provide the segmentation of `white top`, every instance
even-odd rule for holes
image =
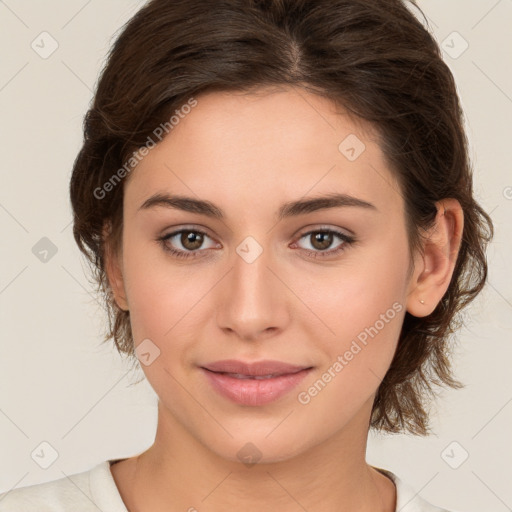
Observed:
[[[67,511],[80,512],[128,512],[119,492],[114,479],[110,470],[110,463],[122,459],[114,459],[101,462],[90,470],[52,481],[13,489],[0,494],[0,512],[63,512]],[[393,480],[397,490],[397,502],[395,512],[451,512],[445,509],[434,506],[420,497],[410,485],[400,479],[391,471],[380,468],[375,468]]]

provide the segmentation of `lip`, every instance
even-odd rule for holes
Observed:
[[[266,360],[252,363],[235,360],[224,360],[208,364],[200,368],[214,389],[223,396],[241,405],[258,406],[270,403],[285,395],[298,385],[312,369],[312,367],[294,365],[278,361]],[[236,374],[240,377],[233,376],[228,374]],[[271,375],[273,377],[260,378]]]
[[[286,363],[274,360],[265,360],[253,362],[246,362],[238,360],[231,359],[213,362],[203,365],[202,368],[215,372],[243,374],[241,375],[254,376],[277,375],[291,374],[310,367],[311,366],[303,366]]]

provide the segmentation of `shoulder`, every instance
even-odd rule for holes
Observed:
[[[395,483],[397,494],[396,511],[405,512],[461,512],[454,510],[449,510],[431,503],[420,496],[418,491],[417,491],[407,482],[398,477],[396,474],[388,470],[380,468],[374,468],[386,475]]]
[[[0,512],[7,512],[24,511],[29,512],[35,511],[42,512],[60,512],[77,504],[81,504],[90,497],[89,477],[92,470],[91,470],[56,480],[42,483],[19,488],[15,488],[0,495]],[[79,510],[88,510],[83,507]]]
[[[0,494],[0,512],[64,512],[70,510],[77,512],[96,512],[100,510],[110,510],[114,512],[127,512],[119,494],[110,470],[109,461],[105,461],[86,471],[51,481],[19,488],[15,488]]]

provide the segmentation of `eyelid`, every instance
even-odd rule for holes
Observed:
[[[354,232],[346,228],[337,227],[337,226],[317,224],[314,224],[301,229],[298,233],[297,237],[301,237],[307,234],[310,234],[316,232],[328,231],[338,233],[348,237],[356,236]]]
[[[170,234],[175,234],[181,231],[186,231],[186,230],[202,232],[206,234],[212,238],[209,229],[201,225],[193,224],[178,224],[173,226],[168,226],[161,231],[163,232],[162,236],[166,236]]]

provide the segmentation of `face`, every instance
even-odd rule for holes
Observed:
[[[406,308],[409,260],[403,197],[368,126],[357,123],[327,100],[303,91],[285,89],[254,95],[214,92],[197,97],[197,103],[162,142],[149,151],[125,182],[123,241],[119,260],[125,305],[129,309],[135,344],[147,379],[159,397],[163,421],[176,426],[225,459],[240,460],[240,450],[250,442],[258,449],[261,462],[284,460],[344,435],[366,435],[373,397],[392,360]],[[298,375],[275,377],[268,381],[215,375],[202,367],[227,359],[245,362],[272,360],[307,368]],[[156,195],[190,197],[190,202],[148,201]],[[335,203],[310,203],[314,199],[338,194],[351,197]],[[215,215],[198,206],[192,201],[207,201]],[[282,207],[298,201],[309,202],[309,206]],[[228,391],[221,393],[217,385],[225,385]]]

